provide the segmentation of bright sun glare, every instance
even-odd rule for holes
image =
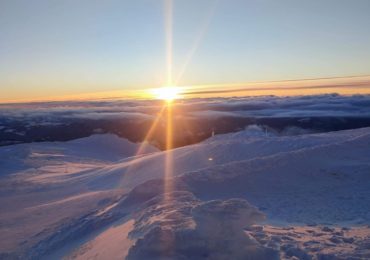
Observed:
[[[169,102],[174,100],[180,97],[180,92],[181,92],[179,87],[169,86],[165,87],[158,88],[153,90],[153,95],[154,93],[155,98],[164,100]]]

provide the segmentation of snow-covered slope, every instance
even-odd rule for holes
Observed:
[[[0,147],[0,166],[1,164],[0,176],[9,173],[16,172],[23,169],[33,168],[37,168],[53,163],[51,162],[60,163],[69,162],[73,163],[84,162],[88,161],[93,162],[112,162],[120,160],[124,158],[137,155],[138,148],[142,144],[136,144],[112,134],[101,134],[65,142],[49,142],[22,144]],[[148,144],[144,144],[141,150],[141,154],[156,152],[159,150]]]
[[[95,189],[128,188],[130,189],[150,179],[163,178],[165,171],[166,161],[168,157],[173,158],[173,176],[179,176],[189,172],[207,170],[211,171],[215,166],[229,165],[233,162],[239,162],[265,158],[271,156],[276,156],[282,153],[288,158],[295,151],[303,150],[303,153],[312,153],[311,148],[318,147],[322,147],[326,145],[336,145],[347,141],[362,135],[367,135],[369,131],[366,128],[362,130],[337,132],[330,134],[318,134],[295,136],[273,136],[267,137],[263,136],[249,136],[249,130],[245,133],[229,134],[217,136],[199,144],[179,148],[172,151],[151,154],[143,157],[126,160],[87,173],[65,176],[63,181],[76,183],[80,181],[88,184]],[[348,148],[337,152],[348,153]],[[314,156],[314,154],[310,154],[306,157]]]
[[[127,143],[121,143],[114,139],[107,148],[95,149],[110,142],[95,137],[63,144],[44,144],[42,153],[35,148],[31,151],[13,146],[8,152],[0,150],[4,156],[0,164],[17,174],[5,175],[0,179],[0,241],[0,249],[3,257],[56,258],[64,256],[84,259],[94,257],[101,259],[125,258],[134,259],[159,259],[163,256],[178,259],[226,259],[231,256],[235,259],[275,259],[281,257],[306,257],[332,254],[336,257],[359,256],[363,257],[370,254],[370,250],[364,250],[370,231],[364,226],[370,224],[370,128],[295,136],[273,136],[252,128],[239,133],[216,136],[201,143],[165,152],[159,152],[124,158],[133,155],[138,147],[128,148]],[[54,156],[41,162],[54,162],[37,166],[40,154],[48,155],[58,147],[63,147],[63,156]],[[353,228],[349,232],[337,230],[345,225],[361,225],[360,234]],[[320,233],[323,228],[328,231],[326,240],[316,240],[312,232]],[[279,225],[302,225],[303,232],[296,227],[287,230]],[[172,170],[166,172],[166,161],[172,157]],[[332,243],[338,250],[327,251],[325,243]],[[301,241],[298,237],[317,241],[309,245]],[[328,242],[335,234],[337,243]],[[18,162],[24,162],[21,170],[17,169]],[[347,248],[345,241],[351,241],[352,246]],[[334,229],[321,225],[337,225]]]

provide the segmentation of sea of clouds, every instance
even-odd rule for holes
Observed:
[[[360,95],[344,96],[336,94],[327,94],[323,95],[281,97],[275,96],[241,97],[229,98],[210,98],[188,99],[178,100],[174,106],[178,116],[197,118],[212,117],[212,118],[232,116],[241,117],[323,117],[333,116],[337,117],[346,116],[366,117],[370,116],[370,95]],[[72,119],[117,119],[126,118],[140,120],[145,120],[154,118],[163,106],[162,102],[154,100],[100,100],[98,101],[80,101],[46,102],[15,104],[8,104],[0,105],[0,119],[5,120],[21,120],[25,122],[36,120],[50,123]]]

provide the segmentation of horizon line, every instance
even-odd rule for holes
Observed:
[[[242,83],[206,84],[183,86],[178,86],[185,89],[188,88],[189,90],[193,89],[193,91],[184,91],[181,96],[218,94],[248,91],[253,92],[251,91],[286,90],[313,89],[334,88],[341,88],[345,87],[352,88],[356,86],[344,86],[345,83],[339,84],[327,84],[308,86],[281,86],[259,87],[247,87],[247,85],[256,84],[263,84],[300,82],[304,82],[325,80],[348,79],[365,78],[369,77],[365,82],[352,82],[357,84],[369,86],[370,88],[370,74],[366,74],[364,75],[336,76],[330,77],[305,78],[301,79],[272,80],[266,81],[251,81]],[[51,102],[74,101],[85,101],[117,99],[125,99],[130,100],[134,99],[141,100],[151,100],[155,99],[148,94],[148,90],[153,89],[149,87],[148,88],[133,90],[135,89],[123,90],[117,90],[92,92],[88,92],[76,94],[53,96],[41,98],[25,99],[18,99],[0,100],[0,104],[19,104],[32,103]],[[240,86],[245,88],[222,89],[222,87]],[[208,88],[212,88],[212,87],[220,89],[212,90],[205,90]],[[121,92],[121,94],[117,96],[117,92]],[[108,94],[112,94],[112,96],[107,96]],[[195,91],[198,87],[199,91]],[[351,83],[351,82],[346,82],[346,84]]]

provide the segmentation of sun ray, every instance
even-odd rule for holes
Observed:
[[[177,85],[179,84],[182,78],[186,71],[188,66],[191,62],[193,58],[194,55],[199,48],[200,45],[207,31],[215,12],[216,8],[218,4],[219,0],[216,0],[211,7],[210,10],[206,16],[198,32],[194,42],[186,57],[185,61],[182,66],[174,83]]]
[[[165,106],[163,106],[157,115],[155,119],[152,124],[143,140],[142,144],[140,146],[136,155],[138,155],[142,154],[144,148],[146,144],[150,139],[152,136],[154,132],[157,127],[158,123],[159,123],[165,109]]]
[[[160,121],[161,120],[166,107],[167,106],[163,105],[154,120],[146,134],[146,135],[143,140],[139,147],[134,156],[135,157],[137,158],[138,156],[143,154],[145,146],[146,146],[151,138],[152,138],[153,134],[157,127]],[[138,165],[139,167],[140,162],[136,162],[132,161],[130,165],[127,168],[125,172],[125,174],[127,174],[134,171],[135,170]],[[125,179],[126,178],[122,178],[120,184],[124,183]]]
[[[170,194],[173,190],[173,185],[172,181],[173,175],[173,125],[173,106],[171,103],[167,103],[166,108],[167,112],[166,119],[166,152],[165,161],[164,188],[165,198],[168,202],[171,198]]]
[[[166,52],[166,84],[164,84],[168,86],[172,85],[172,76],[173,50],[173,1],[171,0],[165,0],[165,30]]]

